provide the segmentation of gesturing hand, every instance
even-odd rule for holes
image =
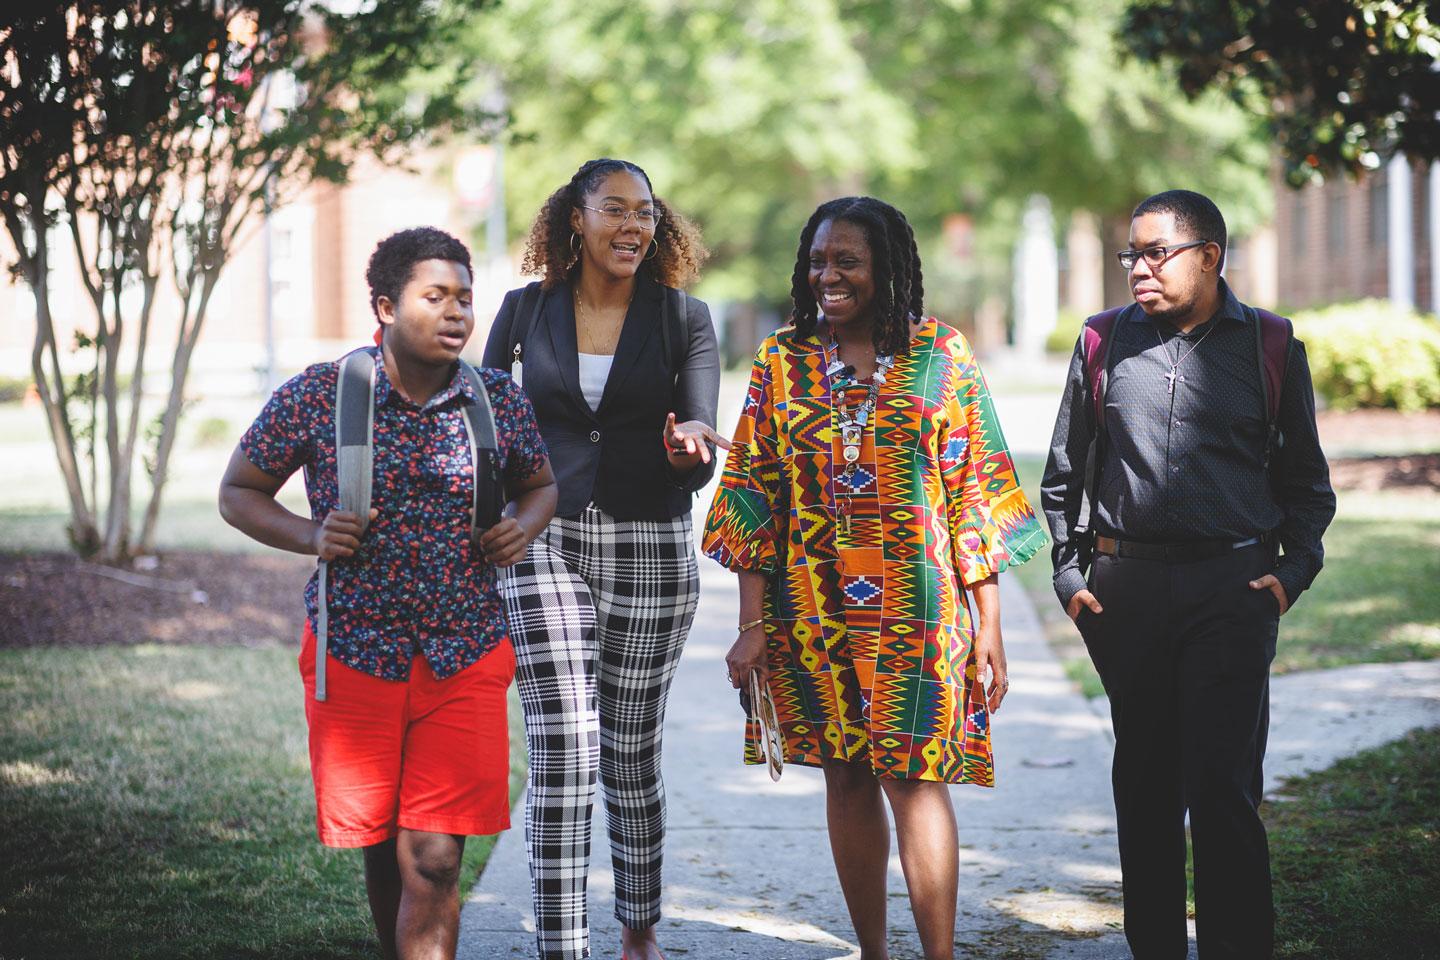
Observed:
[[[312,543],[313,551],[321,560],[326,562],[339,558],[350,557],[359,547],[363,529],[359,516],[352,511],[332,510],[316,527]],[[378,509],[372,508],[369,513],[369,521],[373,522],[378,516]]]
[[[705,441],[709,441],[728,451],[732,446],[730,441],[701,420],[691,420],[676,424],[675,414],[670,412],[662,432],[662,439],[668,452],[673,456],[692,456],[698,453],[701,460],[707,464],[710,460],[710,451]]]

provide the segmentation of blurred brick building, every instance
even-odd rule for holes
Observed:
[[[1440,314],[1440,213],[1440,163],[1420,163],[1397,158],[1356,183],[1340,178],[1298,190],[1289,189],[1276,177],[1277,302],[1288,310],[1365,298],[1384,298]]]
[[[453,180],[455,151],[436,151],[407,159],[413,173],[367,161],[356,164],[347,186],[316,185],[273,214],[268,225],[274,351],[280,377],[369,341],[375,326],[364,275],[367,260],[376,243],[391,232],[417,225],[436,225],[456,234],[470,246],[476,265],[476,333],[466,353],[478,359],[490,321],[505,290],[515,285],[507,259],[487,267],[483,211],[466,205]],[[238,394],[263,390],[267,352],[265,332],[266,223],[258,214],[251,220],[216,289],[193,360],[189,386],[191,393]],[[79,275],[70,238],[63,228],[52,235],[51,305],[63,354],[68,349],[74,329],[94,330],[93,309]],[[33,297],[24,283],[0,283],[0,377],[28,377],[35,327]],[[146,364],[148,394],[168,390],[169,365],[180,305],[167,275],[161,278]],[[6,236],[0,235],[0,256],[12,263],[15,256]],[[122,369],[130,369],[134,359],[122,356]]]

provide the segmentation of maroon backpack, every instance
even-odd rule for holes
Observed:
[[[1080,517],[1085,526],[1077,528],[1077,533],[1093,532],[1105,420],[1104,415],[1116,322],[1125,311],[1140,308],[1132,305],[1110,309],[1087,319],[1082,332],[1082,355],[1096,426],[1087,456],[1084,492],[1086,503],[1082,503]],[[1264,469],[1269,470],[1275,448],[1283,446],[1284,440],[1276,425],[1293,330],[1289,319],[1242,304],[1254,327],[1258,373],[1265,401],[1266,440],[1263,455]]]

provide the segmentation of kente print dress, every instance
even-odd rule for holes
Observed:
[[[785,741],[786,762],[815,766],[825,757],[870,763],[877,776],[994,786],[989,719],[975,658],[974,624],[963,588],[1031,557],[1048,541],[1017,479],[983,376],[963,335],[929,318],[884,378],[854,472],[846,474],[836,400],[852,409],[865,400],[871,381],[851,382],[833,399],[825,348],[817,335],[799,338],[792,326],[769,336],[757,353],[739,424],[706,524],[703,552],[728,568],[766,573],[765,616],[771,687]],[[762,763],[756,723],[746,730],[745,762]],[[838,521],[848,499],[849,525]]]

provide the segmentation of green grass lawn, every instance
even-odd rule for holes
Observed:
[[[317,840],[296,651],[288,648],[142,646],[10,650],[0,654],[0,957],[292,958],[374,958],[377,949],[370,927],[359,851],[325,849]],[[462,883],[469,889],[494,841],[476,838],[467,843]],[[512,752],[521,751],[513,770],[523,776],[523,740],[516,703],[512,703]]]
[[[372,958],[377,955],[364,893],[360,853],[322,847],[316,838],[301,690],[293,647],[140,646],[87,649],[75,647],[0,651],[0,929],[0,960],[59,957]],[[188,419],[172,467],[157,545],[162,550],[264,551],[220,519],[215,502],[220,474],[243,424],[260,408],[221,403],[210,415]],[[6,403],[0,406],[0,435],[8,500],[0,512],[0,541],[7,550],[66,550],[67,507],[43,419],[36,410]],[[525,773],[524,739],[517,698],[511,689],[512,796],[518,796]],[[461,895],[473,885],[493,844],[493,838],[471,838],[465,852]],[[279,496],[293,511],[306,512],[303,484],[294,477]]]
[[[1421,960],[1435,957],[1440,939],[1440,751],[1440,730],[1415,731],[1404,739],[1338,762],[1331,769],[1289,782],[1283,792],[1294,801],[1263,806],[1262,812],[1269,828],[1277,913],[1276,960]]]

